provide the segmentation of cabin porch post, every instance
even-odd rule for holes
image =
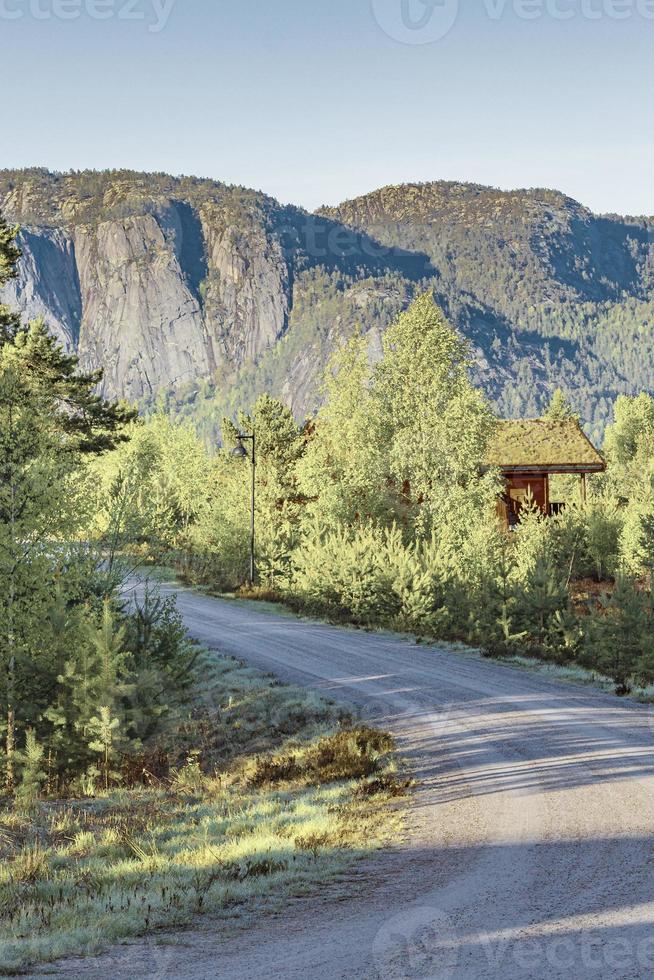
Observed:
[[[585,505],[587,501],[587,477],[586,473],[582,473],[580,478],[581,494],[581,499],[583,504]]]
[[[549,477],[549,473],[545,471],[544,478],[544,513],[546,517],[550,516],[550,500]]]

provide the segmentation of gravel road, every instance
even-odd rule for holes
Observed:
[[[196,930],[155,942],[138,941],[93,961],[72,960],[56,968],[55,975],[70,977],[220,980],[434,980],[480,978],[639,978],[654,975],[654,715],[648,708],[463,654],[414,644],[400,638],[316,624],[181,590],[178,604],[191,634],[211,646],[352,705],[395,733],[420,782],[412,804],[408,839],[358,865],[345,880],[251,923],[247,930],[227,932],[224,925],[200,920]]]

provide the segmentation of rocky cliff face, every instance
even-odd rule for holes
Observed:
[[[161,386],[180,384],[194,377],[208,375],[210,368],[209,351],[200,303],[187,282],[180,262],[179,245],[179,224],[175,210],[171,208],[164,214],[129,217],[119,221],[102,222],[96,227],[80,227],[75,230],[74,239],[83,311],[80,327],[78,348],[82,364],[88,367],[103,366],[105,373],[105,390],[111,394],[120,394],[134,400],[155,394]]]
[[[82,300],[73,238],[63,230],[52,228],[23,228],[18,239],[22,253],[19,277],[11,282],[3,291],[2,300],[13,308],[21,311],[27,319],[44,318],[65,347],[70,350],[77,348],[82,317]]]
[[[34,170],[0,173],[0,210],[22,226],[20,274],[0,298],[30,318],[42,316],[68,349],[77,351],[85,368],[104,368],[104,394],[149,402],[161,396],[171,411],[191,416],[210,430],[223,413],[246,407],[263,391],[285,398],[299,416],[316,408],[319,378],[331,350],[359,324],[369,333],[371,358],[378,357],[383,330],[420,290],[431,289],[456,327],[471,340],[478,379],[501,413],[512,416],[537,414],[552,388],[562,384],[595,433],[606,422],[616,393],[654,389],[654,220],[596,216],[562,194],[551,191],[500,192],[491,188],[445,182],[387,188],[313,215],[281,205],[262,194],[209,181],[125,172],[58,174]]]
[[[85,368],[104,368],[104,394],[136,400],[153,398],[160,390],[211,377],[219,370],[228,375],[256,360],[286,332],[292,299],[292,273],[279,238],[266,228],[263,213],[254,209],[240,211],[210,188],[192,202],[153,194],[106,208],[109,186],[99,187],[96,208],[91,208],[71,179],[64,199],[44,206],[42,185],[27,178],[4,193],[0,204],[9,218],[23,224],[19,242],[23,252],[18,278],[4,292],[2,299],[31,319],[41,315],[68,349],[76,350]],[[42,226],[30,223],[41,211]]]
[[[246,362],[256,362],[263,351],[273,346],[282,336],[286,329],[292,300],[291,271],[279,239],[260,227],[240,228],[219,223],[210,207],[201,212],[208,274],[205,297],[207,329],[213,351],[213,364],[223,363],[240,368]]]

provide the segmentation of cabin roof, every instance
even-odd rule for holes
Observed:
[[[500,420],[486,452],[486,465],[496,467],[508,472],[533,471],[562,472],[599,472],[605,469],[604,460],[585,434],[576,420],[531,419],[527,420]]]

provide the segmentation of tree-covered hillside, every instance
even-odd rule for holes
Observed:
[[[569,392],[582,415],[597,430],[607,422],[610,401],[619,392],[633,393],[654,387],[654,367],[650,354],[652,345],[654,282],[654,218],[599,217],[557,191],[539,190],[504,192],[477,185],[440,182],[389,187],[319,213],[365,232],[388,246],[425,252],[438,272],[439,292],[445,296],[460,328],[469,335],[495,368],[485,382],[501,411],[510,416],[535,413],[541,409],[544,390],[556,381]],[[511,380],[502,379],[496,367],[497,362],[511,369]]]

